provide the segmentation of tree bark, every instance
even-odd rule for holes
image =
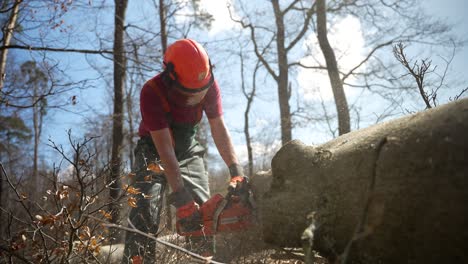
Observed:
[[[166,10],[164,2],[164,0],[159,0],[159,14],[160,24],[161,40],[162,54],[164,54],[167,48],[167,39],[166,20]]]
[[[126,68],[125,66],[126,62],[124,52],[124,30],[125,14],[127,6],[127,0],[115,0],[115,23],[113,55],[114,65],[114,102],[113,119],[112,142],[111,165],[111,173],[110,178],[111,182],[110,187],[110,196],[111,202],[109,208],[112,214],[112,223],[118,223],[120,219],[120,208],[116,202],[120,195],[121,181],[120,177],[121,169],[121,153],[123,138],[123,98],[126,76],[125,72]]]
[[[279,1],[277,0],[272,0],[271,2],[274,10],[275,18],[277,29],[277,35],[276,39],[277,49],[277,56],[279,72],[278,73],[278,97],[280,109],[280,113],[281,135],[283,145],[292,140],[292,136],[291,115],[289,102],[290,96],[290,92],[288,88],[288,62],[287,51],[285,45],[285,34],[284,19],[282,11],[280,10]]]
[[[163,57],[165,53],[166,52],[168,43],[167,42],[167,31],[166,26],[167,28],[166,17],[166,7],[164,1],[165,0],[159,0],[158,10],[159,14],[160,26],[160,33],[161,33],[160,37],[162,52]],[[169,190],[170,189],[166,188],[165,193],[166,198],[165,202],[166,214],[165,220],[166,222],[166,226],[169,230],[173,230],[172,223],[173,216],[172,215],[171,206],[169,200],[167,197],[169,194]],[[200,131],[203,125],[201,124],[200,123]]]
[[[465,226],[468,221],[466,206],[468,199],[468,164],[466,160],[468,145],[466,138],[468,131],[468,98],[412,115],[349,133],[317,147],[303,145],[298,141],[293,141],[279,150],[272,161],[273,180],[270,189],[259,204],[265,241],[283,246],[299,246],[302,231],[307,227],[306,215],[314,214],[318,229],[314,234],[314,247],[325,255],[342,258],[347,256],[351,263],[467,263],[468,257],[465,253],[468,230]]]
[[[3,201],[4,201],[3,196],[3,183],[5,177],[6,179],[6,176],[3,176],[3,170],[4,170],[2,162],[2,158],[0,155],[0,208],[4,208]],[[1,223],[5,223],[5,221],[3,221],[3,210],[0,210],[0,221]],[[0,236],[4,238],[3,229],[4,228],[0,228]]]
[[[33,175],[32,173],[33,178],[31,182],[31,187],[37,186],[37,188],[39,183],[38,176],[38,154],[40,138],[40,127],[42,124],[42,122],[40,122],[40,114],[41,116],[40,109],[40,103],[32,107],[33,115],[33,137],[34,141],[33,152]],[[36,101],[38,96],[38,85],[35,81],[33,84],[33,101]]]
[[[128,121],[128,138],[129,150],[129,155],[130,165],[129,163],[130,168],[133,168],[134,160],[134,156],[133,152],[134,148],[134,143],[133,141],[135,133],[134,131],[133,108],[133,85],[134,87],[133,81],[130,85],[130,88],[127,93],[126,96],[127,115]]]
[[[19,4],[23,1],[21,0],[15,0],[11,13],[10,17],[4,30],[3,35],[3,46],[9,46],[10,44],[14,29],[15,28],[18,15],[19,11]],[[0,50],[0,92],[2,89],[4,84],[4,80],[6,72],[6,64],[8,52],[8,49],[4,49]]]
[[[343,84],[339,74],[338,66],[334,52],[329,42],[327,35],[326,5],[325,0],[316,0],[317,10],[317,32],[319,44],[326,61],[327,69],[335,101],[337,111],[339,136],[349,132],[350,132],[350,119],[349,110],[345,93],[343,88]]]

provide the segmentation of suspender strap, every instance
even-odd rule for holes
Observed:
[[[167,113],[171,112],[170,111],[169,103],[168,103],[167,99],[161,92],[161,91],[158,86],[155,82],[155,80],[149,80],[147,83],[156,93],[158,97],[161,101],[163,108],[163,110]]]
[[[171,117],[169,104],[166,97],[164,96],[155,81],[155,80],[152,79],[147,82],[151,89],[153,89],[160,100],[162,104],[163,109],[166,114],[166,117],[169,124],[169,128],[172,140],[172,144],[174,148],[175,146],[175,140],[171,125],[172,121],[172,117]]]

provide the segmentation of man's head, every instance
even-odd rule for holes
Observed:
[[[177,88],[185,93],[192,94],[198,93],[205,90],[211,86],[214,80],[211,64],[207,53],[201,45],[195,41],[190,39],[181,39],[170,45],[164,55],[165,72]]]

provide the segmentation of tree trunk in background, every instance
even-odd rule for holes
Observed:
[[[468,98],[432,109],[349,133],[319,146],[307,146],[298,141],[293,141],[279,149],[272,161],[273,178],[270,189],[259,203],[265,241],[281,246],[292,247],[301,245],[301,234],[308,225],[306,216],[310,214],[316,222],[312,245],[321,253],[336,257],[348,252],[348,263],[468,263],[466,251],[468,213],[466,201],[468,201],[468,164],[466,160],[468,149],[466,137],[468,133]]]
[[[2,158],[0,155],[0,208],[4,208],[3,203],[3,184],[4,178],[5,178],[6,181],[6,174],[5,177],[3,172],[4,170],[2,162]],[[5,221],[3,221],[3,210],[0,210],[0,223],[5,223]],[[2,226],[1,228],[0,226],[0,237],[4,237],[3,230]]]
[[[13,33],[14,28],[15,28],[19,10],[19,4],[20,4],[22,0],[15,0],[15,2],[12,9],[11,14],[3,33],[3,46],[7,46],[10,45],[11,40]],[[8,49],[4,49],[0,51],[0,91],[2,90],[5,76],[6,72],[6,64],[8,52]]]
[[[303,38],[308,29],[314,9],[312,5],[310,8],[305,8],[302,1],[294,1],[282,11],[278,0],[272,0],[271,2],[275,18],[276,28],[276,34],[273,39],[276,43],[276,51],[271,47],[270,43],[261,48],[257,42],[257,36],[264,37],[262,33],[256,33],[257,29],[261,31],[265,30],[263,25],[258,27],[249,23],[249,19],[243,20],[238,20],[231,17],[235,22],[239,23],[242,27],[250,29],[250,38],[253,44],[255,54],[260,61],[277,84],[277,90],[280,113],[281,141],[283,145],[292,140],[292,116],[289,101],[291,94],[291,88],[289,85],[289,71],[288,54]],[[297,17],[303,17],[304,21],[301,29],[298,29],[296,35],[290,34],[286,35],[285,24],[285,17],[291,19],[290,11],[298,11],[303,12],[303,16],[294,16]],[[268,34],[273,33],[272,29],[267,29]],[[277,66],[277,73],[275,68]],[[276,57],[272,57],[276,54]]]
[[[288,88],[288,62],[287,51],[285,45],[285,34],[284,19],[282,11],[280,10],[279,1],[277,0],[272,0],[272,3],[274,11],[277,29],[277,35],[276,39],[277,47],[277,52],[278,68],[279,72],[278,77],[278,97],[280,109],[281,127],[281,136],[283,145],[290,141],[292,139],[292,135],[291,116],[289,102],[290,96],[290,92]]]
[[[159,14],[161,38],[162,54],[164,54],[167,48],[167,39],[166,20],[166,8],[164,2],[164,0],[159,0]]]
[[[134,130],[133,109],[133,96],[132,98],[133,92],[133,88],[131,88],[128,92],[126,96],[126,104],[127,108],[128,124],[129,128],[128,133],[129,152],[130,168],[133,168],[134,160],[134,152],[133,154],[134,147],[134,143],[133,141],[135,133]]]
[[[120,219],[120,208],[116,200],[119,198],[121,185],[121,153],[123,138],[123,96],[126,77],[125,71],[126,69],[125,64],[126,62],[124,52],[124,30],[125,14],[127,6],[127,0],[115,0],[115,24],[113,56],[114,64],[114,102],[113,119],[112,142],[111,165],[111,173],[110,178],[111,182],[110,187],[110,195],[111,203],[109,207],[112,215],[112,223],[118,223]],[[113,237],[118,241],[121,237],[113,233]]]
[[[252,88],[250,92],[247,92],[247,88],[245,87],[244,66],[244,59],[243,52],[241,49],[240,53],[241,67],[241,84],[243,93],[245,98],[246,98],[247,102],[246,108],[244,112],[244,133],[245,137],[248,156],[248,176],[252,178],[254,169],[253,166],[254,165],[253,158],[253,154],[251,138],[250,134],[249,117],[250,110],[256,93],[256,73],[260,66],[259,60],[256,65],[255,69],[253,73]]]
[[[326,60],[327,69],[334,97],[337,110],[339,136],[349,132],[350,132],[350,119],[349,110],[346,97],[344,90],[342,81],[340,77],[336,58],[333,50],[329,42],[327,35],[326,5],[325,0],[316,0],[317,10],[317,33],[320,47]]]
[[[160,28],[160,38],[162,55],[164,56],[165,53],[167,48],[168,42],[167,44],[166,15],[166,7],[164,3],[164,0],[159,0],[158,10],[159,14]],[[166,211],[165,209],[166,215],[165,219],[166,223],[166,227],[170,230],[173,230],[172,223],[172,219],[173,219],[172,215],[171,206],[169,200],[165,198],[165,205]],[[169,188],[165,188],[165,196],[167,197],[169,193]],[[198,133],[199,134],[200,134],[200,130],[202,130],[202,126]],[[201,126],[204,124],[200,124]],[[199,135],[196,136],[199,137]]]
[[[38,103],[32,107],[33,115],[33,138],[34,142],[33,151],[33,171],[32,176],[33,178],[31,182],[31,186],[34,188],[35,187],[39,187],[38,170],[38,152],[40,140],[40,128],[41,124],[40,119],[43,119],[39,116],[41,115],[40,111],[40,107],[41,103]],[[32,101],[34,102],[39,99],[38,98],[38,85],[37,83],[33,83],[33,94]]]

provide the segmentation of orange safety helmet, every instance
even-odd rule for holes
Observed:
[[[211,87],[214,80],[211,64],[207,53],[201,45],[195,41],[190,39],[182,39],[176,41],[168,47],[164,55],[164,61],[165,71],[169,78],[173,80],[177,88],[189,93],[197,93]]]

